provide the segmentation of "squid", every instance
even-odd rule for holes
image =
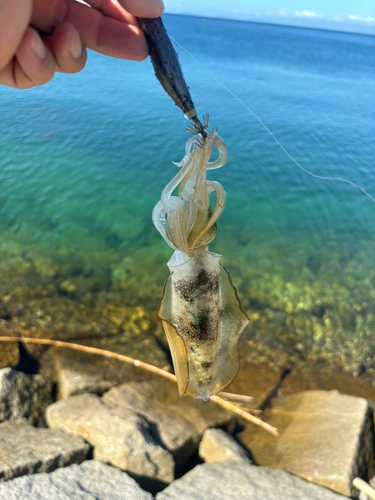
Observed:
[[[170,274],[165,283],[158,311],[170,347],[180,398],[187,395],[207,401],[213,395],[219,392],[235,378],[239,368],[238,340],[241,333],[248,323],[248,319],[242,308],[235,288],[227,271],[220,263],[221,255],[209,252],[208,245],[215,239],[217,228],[216,223],[224,210],[226,202],[226,194],[221,184],[207,179],[207,171],[220,168],[227,163],[227,148],[216,130],[207,133],[208,121],[208,115],[204,120],[204,128],[193,126],[187,129],[195,135],[186,142],[185,155],[181,162],[174,164],[181,169],[164,189],[152,215],[154,224],[166,242],[175,251],[168,263]],[[219,152],[218,158],[214,162],[209,162],[214,146]],[[210,197],[216,193],[215,207],[211,207]],[[177,188],[177,196],[172,195]]]

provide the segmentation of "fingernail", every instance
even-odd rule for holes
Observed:
[[[82,43],[80,38],[77,32],[75,30],[74,32],[71,45],[70,50],[71,55],[75,58],[79,58],[81,56],[83,49]]]
[[[154,5],[156,6],[159,11],[164,12],[164,5],[163,0],[153,0]]]
[[[43,42],[37,32],[33,32],[32,45],[31,47],[33,51],[38,58],[43,59],[46,57],[47,51],[46,53],[46,48]]]

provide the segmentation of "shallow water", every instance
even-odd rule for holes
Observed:
[[[46,86],[22,92],[0,87],[0,251],[1,259],[0,294],[4,328],[12,323],[60,335],[102,337],[104,345],[142,337],[140,354],[154,345],[150,339],[162,335],[154,313],[167,272],[166,264],[171,252],[153,227],[150,214],[165,184],[177,170],[170,160],[179,161],[184,152],[186,121],[155,80],[150,62],[136,63],[112,60],[90,52],[87,68],[77,76],[58,75]],[[179,48],[181,62],[198,111],[210,113],[210,125],[218,128],[228,147],[229,163],[212,175],[226,188],[228,200],[212,250],[223,255],[223,263],[231,272],[251,321],[242,341],[252,348],[256,356],[280,365],[295,359],[323,360],[356,372],[373,371],[375,314],[374,299],[375,205],[359,191],[343,183],[315,180],[295,167],[256,120],[193,60]],[[223,20],[165,16],[168,32],[254,110],[298,162],[315,174],[348,178],[375,195],[372,170],[375,163],[374,132],[375,37]]]

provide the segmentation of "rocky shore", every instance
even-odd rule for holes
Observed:
[[[115,350],[158,365],[168,363],[168,348],[156,312],[163,284],[168,274],[166,264],[171,254],[149,223],[146,230],[141,223],[132,236],[110,232],[106,240],[94,231],[83,247],[78,246],[75,239],[70,240],[60,235],[46,247],[27,233],[0,233],[0,332],[11,333],[21,328],[28,330],[35,336],[74,341]],[[360,240],[349,244],[335,238],[319,241],[296,232],[271,244],[246,234],[229,237],[211,249],[223,254],[223,264],[231,274],[238,291],[243,307],[250,319],[250,324],[242,334],[240,350],[253,361],[268,365],[272,369],[289,369],[304,361],[336,368],[372,381],[375,373],[375,343],[373,337],[375,322],[373,303],[375,276],[373,265],[375,246],[373,242]],[[14,363],[18,353],[13,347],[0,345],[0,368]],[[33,347],[36,357],[44,353],[42,349]]]
[[[255,500],[332,500],[342,498],[368,498],[353,486],[353,480],[358,477],[368,481],[372,479],[374,430],[370,400],[330,390],[302,390],[291,376],[289,385],[285,382],[288,378],[264,377],[261,368],[258,374],[265,379],[249,410],[263,411],[263,419],[279,428],[280,436],[275,438],[259,427],[243,422],[214,403],[178,398],[176,387],[172,382],[160,378],[120,381],[105,375],[105,370],[95,372],[87,365],[76,363],[68,368],[61,358],[55,366],[57,387],[40,374],[32,375],[8,367],[0,370],[0,499],[5,500],[93,500],[147,499],[166,500],[216,500],[232,498]],[[238,388],[245,383],[240,377]]]

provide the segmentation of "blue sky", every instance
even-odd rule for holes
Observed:
[[[216,17],[291,25],[371,34],[375,36],[375,0],[264,0],[260,1],[250,0],[165,0],[166,13],[177,13],[195,15],[207,17]]]

